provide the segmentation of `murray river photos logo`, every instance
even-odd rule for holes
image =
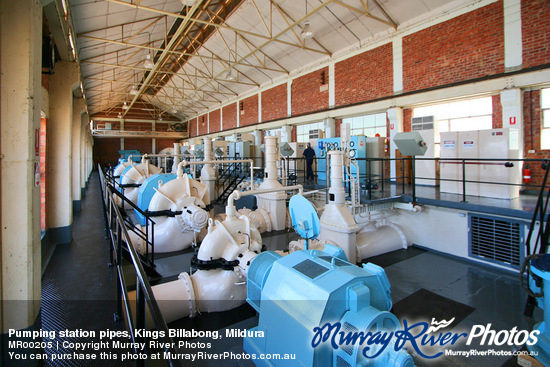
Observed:
[[[314,349],[322,343],[329,343],[335,350],[344,346],[356,345],[362,348],[361,353],[366,358],[375,358],[382,354],[388,347],[393,348],[396,352],[409,345],[417,355],[427,359],[434,359],[439,357],[445,352],[441,351],[434,354],[425,353],[424,349],[431,347],[446,347],[454,345],[460,341],[465,341],[465,345],[470,345],[474,342],[479,342],[479,345],[496,346],[506,345],[510,346],[533,345],[537,343],[538,330],[528,331],[524,330],[518,331],[516,327],[510,330],[502,330],[498,331],[491,329],[492,324],[482,325],[474,325],[469,333],[464,332],[458,333],[442,331],[451,325],[455,319],[437,321],[433,318],[430,325],[428,322],[418,322],[411,325],[405,318],[402,322],[402,329],[391,331],[345,331],[340,322],[332,323],[326,323],[322,326],[313,328],[314,335],[311,344]]]

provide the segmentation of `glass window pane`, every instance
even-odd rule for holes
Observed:
[[[546,150],[550,149],[550,129],[544,129],[542,130],[541,139],[541,149]]]
[[[387,122],[387,118],[386,113],[378,113],[380,114],[376,114],[375,117],[377,126],[385,126]]]
[[[542,89],[541,92],[541,104],[542,108],[547,109],[545,108],[550,108],[550,88],[548,89]]]
[[[432,110],[431,112],[432,106],[426,106],[424,107],[418,107],[413,109],[413,117],[420,117],[432,115]]]
[[[454,102],[449,105],[449,114],[450,118],[458,118],[470,116],[469,112],[470,102],[471,101],[461,101],[457,102]]]
[[[368,116],[364,116],[364,127],[368,127],[368,128],[376,126],[375,125],[375,116],[373,115],[366,115]]]
[[[375,134],[379,134],[382,137],[386,137],[387,133],[386,128],[385,126],[380,126],[376,128],[376,130]]]
[[[471,100],[470,101],[470,111],[469,115],[472,116],[488,115],[492,114],[492,98],[490,97],[486,97],[484,98],[479,98]]]
[[[438,129],[440,133],[443,132],[448,132],[449,130],[449,121],[447,120],[438,120]]]
[[[550,109],[543,111],[543,127],[546,128],[550,128]]]
[[[450,117],[450,105],[448,104],[443,104],[435,106],[434,111],[434,115],[439,119],[449,119]]]

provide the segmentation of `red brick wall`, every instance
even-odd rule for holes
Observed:
[[[541,132],[542,120],[541,97],[541,90],[533,90],[531,91],[524,91],[523,96],[524,132],[524,154],[525,158],[534,159],[550,159],[550,150],[541,150]],[[530,163],[531,175],[531,185],[541,185],[542,183],[544,172],[539,163]],[[535,150],[535,153],[528,154],[528,150]]]
[[[209,113],[209,122],[210,120],[209,127],[209,133],[221,131],[221,124],[220,126],[221,118],[221,113],[220,109],[214,111]]]
[[[550,63],[550,2],[547,0],[522,0],[522,28],[523,50],[523,67],[528,67]]]
[[[492,111],[493,111],[492,115],[493,125],[492,125],[494,129],[498,128],[502,128],[503,125],[502,120],[502,107],[500,97],[500,95],[495,95],[493,96],[492,97]]]
[[[499,1],[455,18],[443,23],[430,27],[403,38],[403,63],[404,91],[412,91],[504,72],[504,66],[503,3]]]
[[[208,133],[208,118],[207,114],[205,114],[198,117],[198,135],[204,135]]]
[[[403,109],[403,132],[410,132],[412,128],[412,109]]]
[[[120,150],[120,139],[102,138],[94,138],[94,144],[93,148],[94,152],[94,166],[97,166],[98,163],[103,166],[107,163],[113,163],[116,165],[120,156],[117,151]]]
[[[157,139],[156,142],[157,150],[156,148],[157,153],[166,148],[173,148],[173,144],[178,142],[180,140],[176,139]]]
[[[139,150],[142,154],[147,153],[151,153],[152,151],[152,139],[130,138],[125,138],[124,141],[124,149],[127,150]]]
[[[239,116],[240,114],[239,123],[240,126],[245,126],[255,124],[259,122],[259,109],[258,107],[259,103],[258,99],[258,95],[254,95],[243,100],[239,101]],[[242,110],[240,109],[242,105]]]
[[[393,65],[392,44],[390,43],[368,51],[342,61],[335,64],[335,98],[336,106],[342,106],[371,100],[393,94]]]
[[[261,104],[262,106],[262,121],[268,121],[280,119],[287,117],[287,108],[288,110],[287,101],[287,83],[281,85],[262,92]]]
[[[311,112],[328,109],[328,88],[324,91],[320,91],[322,75],[324,73],[326,82],[328,83],[328,67],[326,67],[297,78],[293,80],[291,92],[292,96],[292,115],[299,115]]]
[[[197,128],[197,120],[196,118],[189,120],[189,135],[190,137],[194,137],[198,135]]]
[[[237,126],[237,120],[236,116],[237,110],[237,103],[233,103],[233,104],[227,106],[223,108],[223,129],[225,130],[238,127]]]

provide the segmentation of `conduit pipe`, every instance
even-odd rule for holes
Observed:
[[[254,169],[253,164],[253,160],[251,159],[243,159],[241,160],[225,160],[193,161],[191,162],[183,161],[178,164],[177,171],[177,176],[180,177],[183,175],[183,168],[188,165],[190,166],[194,165],[205,164],[210,164],[233,163],[251,163],[250,171],[251,177],[252,179],[253,177],[253,173]]]
[[[261,194],[270,193],[280,192],[294,190],[299,190],[299,194],[302,195],[303,193],[303,185],[294,185],[292,186],[284,186],[276,188],[264,189],[251,190],[242,192],[236,190],[232,192],[229,196],[227,200],[226,213],[227,217],[232,217],[236,216],[237,211],[234,205],[234,201],[240,199],[241,197]]]
[[[197,259],[202,261],[211,262],[222,260],[226,262],[235,262],[233,268],[227,270],[218,268],[210,270],[198,270],[192,274],[184,273],[179,274],[178,280],[151,287],[165,321],[170,322],[183,317],[193,317],[199,312],[219,312],[233,309],[243,304],[246,299],[246,278],[249,265],[254,257],[261,251],[262,243],[261,236],[255,227],[250,225],[249,219],[243,216],[238,218],[234,216],[222,222],[209,220],[208,233],[202,243],[197,255]]]

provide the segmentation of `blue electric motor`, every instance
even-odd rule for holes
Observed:
[[[139,188],[138,192],[138,196],[137,205],[142,211],[146,211],[149,207],[151,200],[159,186],[159,182],[160,183],[164,184],[178,177],[174,174],[156,174],[149,177],[145,180],[143,182]],[[140,225],[145,226],[146,224],[146,218],[142,215],[138,211],[134,209],[134,213]]]
[[[297,251],[283,257],[273,252],[263,252],[253,260],[248,271],[247,300],[259,313],[259,325],[248,332],[244,342],[244,350],[250,354],[295,354],[295,360],[274,359],[258,359],[253,362],[258,366],[305,366],[309,367],[334,366],[342,367],[361,366],[414,366],[412,357],[403,350],[396,352],[393,347],[388,347],[376,358],[365,358],[362,353],[365,345],[354,344],[333,349],[329,341],[312,347],[315,327],[321,327],[328,322],[333,324],[339,321],[343,332],[394,331],[400,327],[399,320],[389,311],[392,306],[389,281],[383,269],[371,263],[359,267],[348,262],[344,252],[338,247],[327,245],[323,251],[311,250]]]

